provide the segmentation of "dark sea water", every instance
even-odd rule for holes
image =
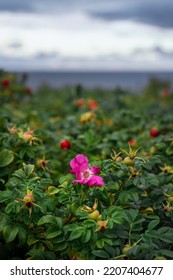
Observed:
[[[142,90],[146,87],[149,82],[150,78],[156,78],[164,81],[168,79],[171,83],[171,87],[173,88],[173,72],[31,72],[27,73],[28,77],[27,81],[27,85],[31,86],[33,89],[37,89],[39,87],[43,85],[47,85],[56,88],[61,88],[65,86],[75,86],[79,84],[87,88],[91,88],[114,89],[117,87],[121,87],[121,88],[136,92]]]

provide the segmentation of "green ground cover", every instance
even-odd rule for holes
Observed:
[[[35,92],[25,85],[14,75],[1,71],[0,76],[0,246],[0,259],[109,259],[134,260],[173,259],[173,103],[173,96],[169,83],[152,79],[144,91],[136,95],[119,88],[111,91],[98,89],[89,90],[80,87],[57,89],[42,87]]]

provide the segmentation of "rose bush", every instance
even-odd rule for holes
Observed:
[[[172,161],[173,151],[173,97],[170,89],[168,95],[162,94],[169,85],[158,81],[152,81],[142,94],[137,95],[118,89],[112,91],[92,90],[82,89],[79,103],[78,91],[74,88],[54,89],[43,87],[28,95],[25,85],[18,81],[16,76],[1,71],[0,76],[0,233],[0,259],[126,259],[131,260],[160,259],[173,259],[173,165]],[[151,133],[151,129],[156,128],[159,133]]]

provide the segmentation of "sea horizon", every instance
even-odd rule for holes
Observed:
[[[149,83],[150,79],[154,78],[158,79],[162,81],[169,81],[172,89],[173,87],[173,71],[152,71],[154,70],[146,71],[136,71],[132,70],[128,71],[121,70],[121,71],[106,71],[101,70],[97,71],[93,70],[92,71],[86,70],[76,71],[78,70],[68,70],[58,71],[50,70],[52,71],[45,70],[39,71],[37,70],[32,71],[12,71],[18,75],[26,74],[26,81],[27,85],[32,87],[35,90],[42,86],[48,86],[56,88],[73,87],[80,84],[82,86],[86,88],[90,88],[113,89],[120,87],[123,89],[131,91],[140,91],[144,89]]]

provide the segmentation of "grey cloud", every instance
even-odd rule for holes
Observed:
[[[4,0],[6,1],[0,0],[0,11],[4,11],[17,12],[33,12],[33,9],[34,11],[32,4],[32,0],[31,2],[29,1],[13,0]]]
[[[106,21],[127,20],[133,20],[133,21],[145,23],[150,25],[157,26],[163,28],[173,28],[173,2],[168,0],[163,2],[159,1],[157,3],[145,1],[140,2],[135,2],[130,5],[126,5],[118,8],[103,12],[92,12],[91,11],[90,16],[102,19]]]
[[[128,55],[120,55],[116,53],[101,55],[96,57],[72,56],[65,56],[59,55],[53,52],[48,53],[44,53],[23,57],[18,56],[16,57],[4,55],[0,54],[0,67],[10,71],[41,71],[45,69],[48,71],[54,70],[52,71],[81,70],[86,70],[90,71],[93,70],[100,71],[101,69],[105,71],[108,70],[117,70],[119,71],[124,69],[129,70],[153,70],[172,70],[173,60],[173,51],[167,51],[157,46],[149,49],[137,49],[133,52]],[[153,63],[150,63],[151,54],[158,54],[157,58],[153,60]]]
[[[16,0],[0,0],[0,11],[21,12],[45,12],[47,13],[52,12],[59,13],[63,11],[65,13],[69,11],[79,10],[94,9],[98,6],[98,4],[102,6],[104,4],[104,0],[95,0],[93,3],[93,0],[59,0],[32,0],[28,1]],[[112,0],[107,0],[108,2],[107,3],[114,1]]]
[[[116,10],[120,8],[123,10],[129,10],[131,7],[140,6],[144,4],[149,6],[155,1],[155,5],[154,6],[158,7],[158,4],[162,2],[162,0],[152,0],[154,1],[148,0],[111,0],[74,0],[37,0],[24,1],[20,0],[0,0],[0,11],[21,12],[47,12],[45,13],[53,12],[57,13],[61,12],[66,13],[70,11],[75,11],[94,12],[99,13],[99,12]],[[173,0],[164,0],[164,6],[169,5]]]
[[[16,41],[17,42],[13,42],[8,45],[9,48],[14,49],[18,49],[22,47],[22,44],[21,43]]]
[[[166,51],[160,47],[158,46],[157,46],[153,48],[153,52],[154,52],[162,56],[169,58],[169,57],[172,58],[173,58],[173,50],[171,51]]]
[[[35,58],[38,59],[53,59],[58,57],[58,52],[53,52],[55,51],[51,52],[40,52],[35,55]]]
[[[159,46],[154,46],[156,47],[148,48],[136,48],[132,53],[133,56],[137,55],[141,56],[151,54],[155,54],[157,55],[161,58],[168,59],[173,59],[173,50],[171,51],[166,50]]]
[[[173,28],[173,1],[171,0],[117,0],[93,0],[64,0],[60,1],[54,0],[32,0],[28,1],[16,0],[0,0],[0,11],[21,12],[29,13],[31,12],[35,13],[52,14],[66,13],[71,12],[75,12],[79,11],[85,13],[89,16],[95,18],[99,18],[106,21],[114,21],[122,19],[123,20],[129,19],[135,21],[145,23],[156,26],[164,28]]]

